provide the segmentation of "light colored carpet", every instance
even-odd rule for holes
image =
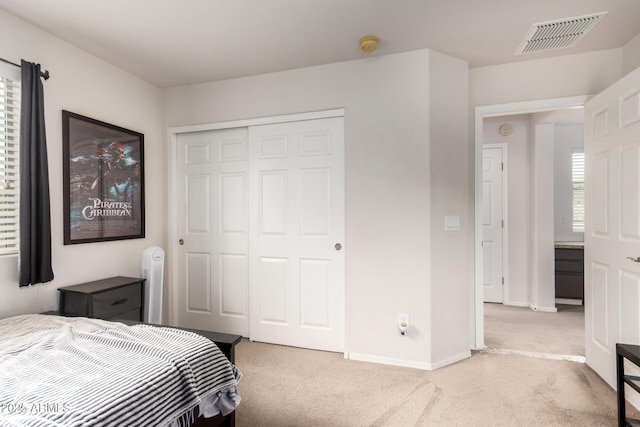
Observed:
[[[339,354],[250,342],[245,339],[236,348],[236,363],[244,376],[239,388],[242,399],[236,418],[238,427],[279,427],[388,426],[392,427],[433,426],[616,426],[616,393],[588,367],[581,363],[478,352],[468,359],[434,371],[427,371],[346,360]]]
[[[527,307],[506,306],[501,304],[485,303],[485,346],[492,348],[499,348],[544,353],[585,356],[584,343],[585,339],[584,318],[584,306],[558,305],[558,312],[554,313],[535,311]]]

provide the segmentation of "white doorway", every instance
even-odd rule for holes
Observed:
[[[472,346],[477,349],[484,349],[484,337],[484,265],[482,244],[483,238],[483,225],[482,211],[483,207],[482,188],[482,158],[484,138],[484,123],[485,118],[549,111],[574,108],[582,108],[589,96],[564,98],[489,106],[477,107],[475,115],[475,228],[475,303],[474,307],[475,329],[475,341]],[[536,292],[536,288],[531,291]]]
[[[505,289],[505,270],[507,266],[505,255],[508,251],[505,225],[506,221],[507,191],[507,183],[508,159],[507,144],[487,144],[483,145],[482,164],[482,215],[483,235],[482,239],[483,279],[483,294],[484,302],[503,303]]]
[[[344,351],[345,268],[344,231],[344,110],[326,112],[172,129],[172,142],[174,154],[173,191],[175,232],[173,244],[171,320],[174,325],[243,335],[253,340],[331,351]]]

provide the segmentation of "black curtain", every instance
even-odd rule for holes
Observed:
[[[22,60],[21,65],[21,105],[20,128],[20,260],[19,286],[24,286],[51,281],[54,277],[52,266],[51,235],[50,204],[47,155],[44,110],[44,97],[39,64],[35,64]]]

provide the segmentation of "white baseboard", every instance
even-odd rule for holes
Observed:
[[[578,299],[572,299],[560,298],[556,298],[556,304],[575,305],[582,305],[582,300]]]
[[[530,304],[527,302],[510,302],[502,304],[505,305],[510,306],[525,307],[530,307]]]
[[[430,364],[431,365],[431,369],[434,370],[454,363],[458,362],[467,358],[471,357],[471,352],[469,351],[464,351],[456,355],[454,355],[442,361]]]
[[[351,360],[369,362],[395,366],[412,368],[424,370],[434,370],[451,364],[470,357],[472,352],[469,350],[453,356],[443,361],[435,363],[430,363],[413,361],[401,359],[396,359],[372,355],[356,353],[345,353],[345,358]]]
[[[557,308],[555,306],[553,307],[539,307],[531,305],[530,308],[535,311],[544,312],[557,312]]]

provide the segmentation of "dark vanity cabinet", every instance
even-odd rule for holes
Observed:
[[[571,299],[584,301],[584,249],[583,245],[575,244],[556,244],[555,251],[555,284],[556,298],[567,299]]]

